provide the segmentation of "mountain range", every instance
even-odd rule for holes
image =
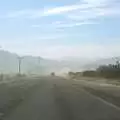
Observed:
[[[80,71],[90,69],[95,69],[100,65],[113,63],[115,62],[114,60],[110,58],[106,59],[101,59],[94,61],[86,58],[82,58],[66,57],[59,60],[53,60],[47,59],[37,56],[36,57],[32,56],[24,56],[22,60],[21,67],[22,74],[23,73],[27,73],[31,74],[35,73],[42,74],[50,74],[52,72],[60,73],[64,73],[70,71]],[[14,53],[12,53],[8,52],[10,51],[0,50],[0,72],[3,73],[18,73],[18,58],[20,56]]]

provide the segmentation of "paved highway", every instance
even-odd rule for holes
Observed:
[[[87,92],[82,88],[80,84],[78,85],[77,86],[75,81],[67,80],[64,79],[59,77],[43,77],[38,80],[37,79],[35,86],[29,93],[29,94],[24,97],[23,101],[18,104],[15,108],[3,117],[3,120],[120,120],[120,110],[106,102],[99,99],[93,95]]]

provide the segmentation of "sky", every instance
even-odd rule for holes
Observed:
[[[38,0],[5,0],[0,2],[0,41],[1,49],[8,50],[8,51],[16,53],[20,55],[28,55],[39,56],[47,58],[57,59],[67,57],[91,58],[95,59],[96,58],[111,57],[120,56],[120,0],[42,0],[44,1]]]

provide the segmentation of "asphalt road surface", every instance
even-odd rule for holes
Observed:
[[[111,106],[108,102],[104,102],[93,95],[85,91],[81,86],[82,85],[76,86],[76,85],[75,81],[68,80],[58,77],[45,77],[43,78],[39,78],[36,85],[29,93],[29,94],[24,97],[23,101],[18,104],[15,108],[2,118],[4,120],[120,120],[120,110],[115,107]]]

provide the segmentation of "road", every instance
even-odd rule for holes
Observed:
[[[87,92],[79,85],[76,86],[76,82],[74,81],[68,80],[58,77],[44,77],[40,78],[39,79],[35,85],[35,86],[29,93],[29,94],[24,97],[23,101],[19,103],[16,107],[2,118],[4,120],[120,120],[120,110],[112,106],[106,102],[104,102],[93,95]]]

